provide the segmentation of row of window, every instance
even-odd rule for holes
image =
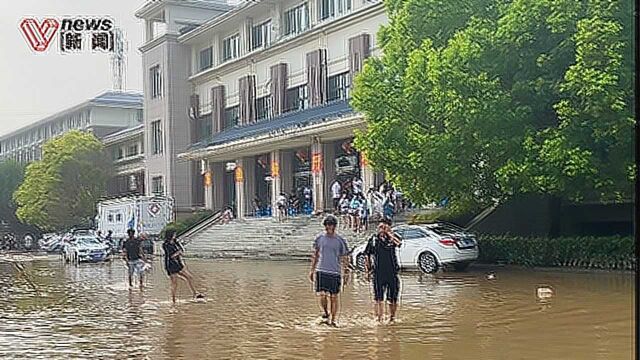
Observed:
[[[283,36],[292,36],[302,33],[310,28],[310,19],[309,4],[305,2],[283,12]],[[270,19],[252,26],[248,41],[248,47],[250,51],[268,47],[272,44],[272,23]],[[344,15],[350,12],[352,8],[351,0],[320,0],[318,3],[318,20],[323,21]],[[221,53],[220,62],[224,62],[240,57],[240,35],[237,33],[223,39]],[[212,47],[208,47],[200,51],[199,55],[198,70],[202,71],[212,67],[214,56]]]
[[[88,125],[90,122],[90,116],[88,111],[83,111],[72,115],[64,119],[60,120],[41,126],[37,129],[33,129],[24,134],[7,140],[0,143],[0,154],[14,150],[24,146],[30,146],[40,141],[49,139],[72,129],[78,129]]]
[[[143,153],[141,144],[136,142],[137,143],[131,143],[127,145],[118,146],[117,148],[113,149],[113,160],[119,160],[139,155]]]
[[[328,85],[327,102],[330,102],[347,99],[349,90],[349,73],[345,72],[332,76],[328,78]],[[309,108],[309,96],[307,84],[304,84],[299,86],[288,89],[286,95],[286,100],[284,112],[297,111]],[[255,103],[256,111],[256,121],[268,119],[273,116],[271,98],[269,94],[256,99]],[[225,108],[225,120],[223,130],[237,125],[239,121],[239,104]]]
[[[18,162],[23,163],[28,163],[32,161],[41,160],[42,156],[42,149],[39,147],[35,147],[30,149],[23,149],[14,153],[10,154],[5,154],[0,156],[0,161],[7,159],[12,159]]]

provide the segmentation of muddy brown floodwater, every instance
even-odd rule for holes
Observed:
[[[445,273],[429,276],[412,273],[403,274],[399,322],[393,325],[379,325],[373,322],[370,286],[358,277],[342,293],[339,328],[335,329],[319,324],[320,311],[306,276],[309,264],[290,262],[188,260],[188,265],[208,298],[206,303],[190,303],[186,285],[180,284],[181,301],[174,307],[169,300],[169,284],[159,261],[155,262],[144,291],[127,289],[123,263],[83,264],[78,267],[66,266],[52,259],[24,262],[26,277],[9,263],[0,263],[0,358],[105,358],[273,359],[632,359],[634,344],[633,275],[617,273],[580,273],[497,270],[495,280],[487,280],[483,271],[475,270],[464,273]],[[553,287],[555,295],[540,301],[536,289],[543,284]]]

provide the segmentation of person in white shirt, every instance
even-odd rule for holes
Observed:
[[[278,219],[280,221],[285,220],[283,219],[287,217],[287,198],[285,194],[284,193],[280,193],[280,194],[277,198],[276,202]]]
[[[332,196],[334,213],[338,213],[339,211],[339,204],[341,196],[341,192],[342,188],[339,181],[336,179],[333,183],[331,187]]]
[[[356,177],[354,177],[352,181],[352,186],[354,195],[358,195],[358,194],[362,193],[363,182],[360,178]]]

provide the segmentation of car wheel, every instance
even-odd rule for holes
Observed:
[[[365,269],[366,258],[364,254],[358,254],[356,257],[356,266],[357,270],[362,271],[366,270]]]
[[[470,264],[469,262],[461,262],[457,263],[454,263],[453,266],[456,271],[461,272],[466,270]]]
[[[438,269],[438,263],[435,255],[430,252],[425,252],[419,255],[418,262],[418,266],[421,271],[428,274],[435,273]]]

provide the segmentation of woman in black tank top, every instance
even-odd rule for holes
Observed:
[[[205,297],[196,291],[193,282],[193,277],[190,272],[186,269],[182,259],[183,248],[176,240],[176,234],[174,230],[167,230],[165,233],[165,239],[163,245],[165,269],[171,280],[171,294],[173,303],[176,303],[176,294],[178,278],[181,278],[187,282],[192,292],[195,299],[202,299]]]

